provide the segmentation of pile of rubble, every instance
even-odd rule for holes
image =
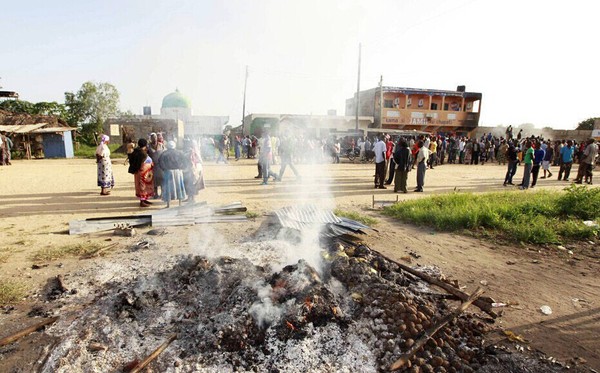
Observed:
[[[328,241],[321,251],[323,260],[320,266],[312,266],[303,259],[278,271],[268,263],[257,264],[246,258],[192,256],[183,258],[171,268],[155,275],[138,277],[134,282],[115,282],[105,286],[99,299],[74,319],[61,320],[49,328],[49,332],[59,337],[61,342],[53,348],[43,368],[44,372],[99,371],[124,371],[138,365],[153,350],[167,340],[164,351],[149,365],[155,372],[214,372],[237,371],[273,372],[387,372],[396,359],[412,347],[426,330],[450,313],[453,307],[443,296],[432,291],[427,284],[364,245],[355,245],[333,239]],[[411,358],[405,368],[412,372],[552,372],[555,367],[515,354],[506,354],[484,344],[485,322],[469,313],[464,313],[443,327]]]

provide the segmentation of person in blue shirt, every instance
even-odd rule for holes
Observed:
[[[573,142],[570,140],[568,140],[566,145],[560,150],[560,168],[558,176],[558,180],[562,179],[564,172],[564,181],[569,181],[569,177],[571,168],[573,163],[573,157],[574,153]]]
[[[542,149],[540,141],[536,141],[535,144],[534,157],[533,161],[532,174],[532,182],[531,187],[533,188],[536,184],[538,177],[541,164],[545,156],[545,150]]]

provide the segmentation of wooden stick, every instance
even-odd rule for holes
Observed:
[[[387,260],[396,264],[403,270],[424,280],[429,283],[437,286],[445,290],[449,293],[454,295],[461,299],[462,301],[466,301],[470,296],[466,293],[445,282],[441,281],[430,276],[393,260],[380,253],[375,250],[371,249],[374,253],[375,252],[383,257]],[[498,316],[493,310],[491,303],[486,302],[481,299],[476,299],[473,304],[489,315],[493,318],[497,318]]]
[[[417,352],[420,349],[424,346],[427,341],[431,338],[443,327],[448,323],[456,318],[470,306],[484,291],[482,288],[478,287],[476,291],[459,307],[453,312],[447,315],[441,319],[435,324],[427,330],[424,333],[413,345],[408,351],[392,364],[389,371],[394,371],[404,367]]]
[[[141,371],[149,364],[161,354],[169,345],[172,342],[178,337],[175,333],[169,337],[170,338],[166,341],[154,351],[145,359],[139,363],[130,370],[130,373],[137,373]]]
[[[15,333],[0,340],[0,347],[7,345],[27,335],[32,333],[45,326],[54,323],[60,317],[51,317],[53,318],[46,319],[36,324],[21,330]]]

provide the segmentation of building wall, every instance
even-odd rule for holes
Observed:
[[[130,138],[136,142],[140,138],[148,138],[151,133],[163,133],[165,140],[169,140],[173,139],[182,140],[184,136],[184,129],[183,122],[170,119],[153,119],[143,116],[135,116],[137,117],[111,118],[105,122],[104,129],[104,133],[109,135],[111,142],[115,144],[124,144]]]

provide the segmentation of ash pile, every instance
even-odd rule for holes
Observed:
[[[274,259],[281,247],[306,249],[276,240],[251,242],[242,245],[238,253],[261,250],[263,261],[251,256],[222,257],[192,256],[183,258],[170,269],[154,275],[143,276],[132,282],[109,284],[103,291],[103,296],[72,321],[57,324],[49,330],[62,340],[51,352],[43,370],[47,372],[96,371],[126,371],[171,336],[177,337],[146,370],[156,372],[386,372],[400,356],[412,347],[425,331],[452,311],[455,306],[429,289],[428,284],[402,270],[398,265],[364,245],[348,242],[347,237],[332,237],[331,230],[312,247],[323,259],[317,262],[302,259],[278,269]],[[486,325],[471,313],[463,313],[436,333],[409,361],[403,369],[412,372],[549,372],[556,368],[522,356],[503,354],[485,345]]]

